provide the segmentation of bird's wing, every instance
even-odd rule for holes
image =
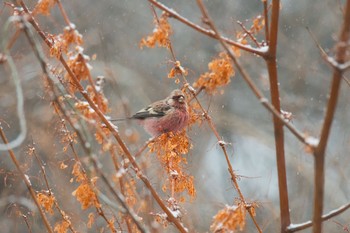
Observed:
[[[171,106],[167,104],[166,105],[163,101],[161,102],[156,102],[153,104],[143,109],[142,109],[132,116],[131,118],[138,119],[144,119],[150,117],[161,117],[165,115],[167,111],[171,110]]]

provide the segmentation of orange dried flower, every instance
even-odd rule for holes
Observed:
[[[65,169],[68,167],[64,162],[61,162],[60,165],[60,169],[64,170]]]
[[[106,112],[110,111],[110,110],[108,106],[108,100],[104,95],[102,91],[96,92],[95,92],[93,87],[90,85],[89,84],[86,88],[86,91],[89,93],[90,97],[103,113],[108,113]]]
[[[68,53],[69,46],[73,44],[78,45],[82,45],[83,43],[83,38],[81,34],[75,29],[75,24],[71,24],[63,29],[63,34],[59,34],[55,36],[51,35],[49,36],[51,40],[52,44],[52,46],[50,49],[50,55],[59,58],[62,53],[62,52],[66,54]]]
[[[173,187],[175,192],[178,193],[180,193],[186,190],[188,194],[192,197],[195,197],[196,193],[196,191],[194,185],[194,178],[193,176],[189,176],[181,171],[177,172],[178,171],[173,171],[172,178],[173,183],[174,187]],[[173,174],[175,173],[176,175]]]
[[[54,0],[39,0],[35,7],[34,6],[33,14],[37,14],[50,15],[50,11],[52,7],[56,4],[56,1]]]
[[[169,183],[163,186],[163,191],[167,191],[167,186],[170,186],[170,190],[179,193],[185,191],[193,198],[196,194],[194,184],[194,180],[193,176],[190,176],[183,171],[183,165],[187,160],[180,155],[187,154],[192,145],[189,141],[188,137],[185,130],[180,131],[182,132],[176,133],[170,132],[162,135],[157,138],[154,142],[149,144],[150,152],[155,152],[158,158],[165,169],[168,175],[168,179]]]
[[[75,103],[75,108],[87,119],[96,119],[98,117],[94,109],[91,108],[88,102],[82,101],[80,101]]]
[[[188,127],[190,127],[194,124],[196,123],[200,125],[203,123],[203,116],[200,106],[197,101],[192,101],[191,105],[189,107],[189,118]]]
[[[53,208],[52,210],[55,200],[54,196],[45,194],[41,192],[37,194],[37,199],[40,204],[45,210],[47,212],[51,214],[53,214]]]
[[[65,129],[62,123],[61,134],[62,132],[61,140],[62,145],[63,143],[63,150],[64,152],[67,151],[68,147],[73,143],[77,143],[77,136],[76,132],[71,132]]]
[[[136,203],[137,202],[135,190],[136,188],[135,183],[136,185],[136,181],[133,178],[131,181],[127,182],[124,184],[125,188],[125,198],[126,203],[130,206],[134,206]]]
[[[90,228],[91,228],[93,224],[95,221],[94,213],[89,213],[88,218],[87,227]]]
[[[182,215],[182,211],[177,201],[173,198],[169,198],[167,201],[167,205],[170,211],[171,211],[175,218],[180,219],[181,219]],[[166,228],[168,226],[169,222],[168,215],[163,212],[159,212],[161,213],[150,213],[155,216],[155,221],[161,224]]]
[[[254,35],[256,35],[264,28],[265,24],[265,19],[261,15],[257,15],[252,21],[252,24],[249,30],[245,29],[244,31],[241,31],[236,34],[236,37],[240,43],[244,45],[248,44],[247,37],[251,38],[252,36],[253,37],[255,41]],[[255,42],[256,44],[256,41]]]
[[[112,218],[108,220],[108,227],[110,228],[111,232],[117,232],[114,225],[115,221],[114,217],[112,217]]]
[[[76,182],[81,182],[85,180],[86,180],[86,176],[82,171],[80,167],[81,167],[81,164],[78,162],[76,162],[73,167],[72,174],[75,176]]]
[[[80,52],[76,54],[69,54],[71,55],[68,60],[67,63],[70,68],[75,75],[78,79],[79,80],[86,80],[90,74],[90,67],[87,62],[90,58],[86,55]]]
[[[168,75],[168,78],[173,78],[177,75],[182,75],[186,76],[188,75],[188,71],[184,68],[181,65],[180,61],[177,61],[176,60],[175,65],[170,71]]]
[[[76,52],[70,52],[67,54],[68,56],[67,64],[72,72],[73,72],[78,81],[83,80],[87,80],[90,75],[90,71],[92,68],[88,62],[90,59],[90,57],[84,54],[83,53],[83,48],[82,48],[78,46],[76,48]],[[68,84],[68,90],[70,94],[71,94],[78,90],[72,79],[73,79],[69,73],[66,73],[64,77],[64,81]]]
[[[265,25],[265,20],[263,16],[259,15],[254,19],[253,18],[253,23],[251,27],[251,32],[255,34],[256,34],[261,30],[263,29]]]
[[[104,126],[100,125],[98,127],[97,125],[97,130],[95,134],[95,138],[98,143],[102,145],[102,150],[105,152],[110,150],[113,145],[113,143],[110,137],[111,133],[109,129]]]
[[[219,58],[217,58],[213,60],[208,64],[209,72],[207,72],[201,75],[197,81],[193,83],[194,88],[204,87],[207,93],[209,94],[213,94],[217,93],[217,88],[220,87],[227,85],[230,81],[230,79],[234,74],[235,73],[230,59],[227,53],[223,52],[219,54]]]
[[[172,30],[170,25],[168,22],[168,15],[164,13],[163,13],[159,19],[160,20],[155,19],[154,21],[156,26],[153,31],[152,35],[147,36],[147,38],[142,38],[140,44],[140,48],[144,48],[142,47],[145,46],[152,48],[157,44],[161,47],[169,47],[169,38],[172,33]]]
[[[72,173],[75,177],[76,182],[81,182],[81,183],[76,190],[72,192],[72,195],[75,196],[82,206],[82,209],[86,209],[93,205],[94,206],[98,208],[100,208],[100,204],[98,201],[96,194],[93,189],[93,187],[96,183],[97,177],[92,178],[90,182],[89,183],[85,174],[81,169],[81,164],[78,162],[76,162],[73,167]]]
[[[225,206],[225,208],[219,211],[213,218],[214,220],[211,226],[210,225],[210,230],[215,233],[223,233],[234,232],[238,228],[241,230],[243,230],[245,223],[246,210],[243,204],[239,204],[237,207],[236,205],[230,206]]]
[[[54,232],[61,233],[66,233],[68,231],[70,223],[66,221],[61,221],[60,223],[56,223],[54,228]]]
[[[100,206],[96,194],[88,183],[82,183],[84,184],[80,184],[76,190],[72,192],[72,195],[76,197],[79,202],[81,203],[82,207],[83,210],[88,208],[91,206],[101,207]]]

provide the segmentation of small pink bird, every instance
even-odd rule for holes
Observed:
[[[157,101],[142,109],[128,119],[137,119],[140,125],[142,125],[149,134],[154,137],[164,133],[171,132],[176,132],[181,130],[187,125],[189,118],[188,105],[187,105],[184,93],[181,90],[177,89],[172,91],[170,95],[166,98],[162,100]]]

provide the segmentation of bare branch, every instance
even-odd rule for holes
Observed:
[[[7,151],[17,147],[21,145],[25,139],[26,138],[27,130],[25,115],[24,110],[24,103],[23,92],[18,74],[16,66],[13,60],[9,50],[10,49],[12,45],[7,45],[6,47],[6,36],[5,36],[3,41],[5,56],[6,54],[7,64],[9,65],[11,72],[11,76],[14,82],[17,101],[17,115],[19,120],[20,132],[16,138],[9,142],[5,145],[5,144],[0,143],[0,151]],[[7,30],[12,20],[8,20],[5,25],[3,35],[7,35],[8,35]],[[16,39],[18,37],[19,33],[19,31],[17,31],[15,35]]]
[[[32,186],[28,176],[25,174],[21,168],[20,164],[15,155],[12,149],[8,149],[8,152],[19,173],[27,188],[39,211],[41,217],[48,232],[53,233],[55,233],[54,232],[46,216],[46,215],[42,209],[38,200],[36,196],[36,194]],[[0,136],[5,144],[5,145],[9,143],[1,125],[0,126]]]
[[[202,33],[215,39],[218,39],[218,35],[213,31],[212,30],[208,30],[194,23],[182,16],[174,10],[155,0],[147,0],[150,2],[155,6],[165,11],[172,17],[178,20],[188,26],[196,30],[197,31]],[[227,38],[225,37],[220,37],[221,39],[229,44],[248,52],[261,56],[265,56],[265,49],[259,49],[253,48],[250,46],[243,45]]]
[[[330,219],[342,213],[348,209],[350,208],[350,203],[347,204],[342,206],[341,206],[338,208],[334,210],[333,210],[326,214],[322,216],[322,221],[325,221]],[[313,226],[313,222],[311,221],[307,221],[307,222],[296,224],[292,224],[286,228],[288,233],[303,230],[312,226]]]

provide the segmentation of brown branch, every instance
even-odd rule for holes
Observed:
[[[325,152],[336,108],[340,91],[340,85],[344,70],[338,69],[335,66],[333,69],[333,75],[329,98],[326,111],[325,117],[320,136],[320,141],[314,152],[315,162],[315,170],[314,179],[315,185],[314,198],[313,221],[313,232],[317,233],[322,231],[322,218],[324,195],[325,170],[324,166],[325,158]],[[340,31],[339,40],[336,47],[335,57],[335,61],[339,64],[343,64],[346,62],[347,50],[347,46],[349,45],[350,29],[350,0],[346,1],[345,13],[342,27]]]
[[[330,57],[322,47],[316,39],[315,35],[312,32],[307,26],[306,28],[311,36],[311,37],[315,44],[318,49],[319,49],[321,56],[327,64],[331,66],[334,69],[338,69],[344,72],[348,69],[350,68],[350,61],[347,62],[343,64],[340,64],[333,59],[333,57]],[[343,74],[342,77],[346,83],[350,86],[350,82]]]
[[[32,232],[28,219],[28,218],[25,214],[21,213],[20,214],[21,216],[24,220],[28,229],[29,233],[33,233]]]
[[[30,182],[29,178],[22,170],[20,166],[20,164],[15,155],[13,151],[14,150],[9,149],[8,152],[20,175],[26,186],[39,211],[41,217],[48,232],[53,233],[55,233],[54,232],[44,212],[41,207],[39,202],[36,196],[36,194]],[[2,139],[5,144],[8,144],[8,141],[6,136],[0,123],[0,135]]]
[[[140,168],[131,154],[127,147],[124,143],[114,125],[107,120],[105,116],[96,105],[92,100],[88,94],[80,83],[78,79],[69,67],[62,55],[60,55],[59,60],[66,70],[70,76],[74,84],[84,99],[88,102],[89,106],[93,109],[100,119],[106,126],[111,132],[113,136],[116,140],[134,168],[137,172],[137,176],[141,179],[154,198],[162,209],[167,215],[170,222],[174,223],[178,230],[183,233],[187,232],[186,228],[182,224],[173,214],[167,207],[164,203],[159,195],[149,180],[142,172]],[[29,17],[29,21],[48,46],[51,48],[52,45],[40,28],[38,24],[35,20],[22,0],[21,0],[20,4]]]
[[[214,31],[206,29],[192,22],[186,18],[182,16],[174,10],[155,0],[147,0],[151,3],[158,8],[166,12],[172,17],[183,23],[199,32],[204,34],[215,39],[218,39],[218,36]],[[229,39],[225,37],[219,37],[227,43],[243,50],[260,56],[264,56],[265,55],[265,51],[260,49],[253,48],[249,46],[246,46]]]
[[[147,149],[147,148],[149,144],[154,142],[156,138],[155,136],[155,138],[151,138],[145,142],[143,146],[138,150],[134,157],[137,158],[142,154],[145,149]]]
[[[98,103],[96,103],[99,108],[101,108],[102,107],[101,98],[99,98],[99,94],[101,94],[97,91],[96,87],[95,82],[94,82],[90,71],[88,71],[88,80],[90,84],[90,86],[91,86],[94,93],[97,101],[96,102]],[[83,62],[84,69],[89,70],[88,66],[85,59],[84,58],[82,54],[77,55],[82,57],[80,58],[83,60],[82,64]]]
[[[71,27],[71,23],[67,14],[65,10],[62,5],[60,0],[55,0],[58,5],[58,6],[60,10],[61,14],[63,17],[66,23],[69,27]]]
[[[284,136],[283,123],[274,114],[273,118],[274,130],[275,141],[276,157],[277,164],[278,182],[280,206],[281,232],[285,232],[286,228],[291,224],[290,216],[289,203],[287,182],[286,167],[285,159],[284,142]],[[269,38],[270,40],[267,54],[264,58],[266,62],[269,75],[271,101],[274,108],[280,113],[280,99],[278,79],[277,66],[277,61],[276,57],[277,51],[278,25],[279,21],[280,1],[278,0],[272,0],[271,19],[270,31]]]
[[[251,38],[251,39],[256,45],[256,46],[260,48],[261,47],[258,42],[257,40],[252,34],[243,24],[241,21],[237,21],[237,22],[241,27],[244,31],[246,35],[250,38]],[[246,38],[245,34],[244,37],[245,38]]]
[[[295,232],[306,229],[312,226],[313,226],[313,222],[311,220],[306,222],[297,224],[291,224],[291,225],[287,227],[287,233]],[[350,203],[347,204],[342,206],[337,209],[335,209],[326,214],[322,216],[322,221],[325,221],[330,219],[342,213],[348,209],[350,208]]]
[[[268,10],[268,0],[263,0],[264,10],[265,27],[265,34],[266,44],[269,45],[269,25]]]
[[[116,176],[119,182],[119,186],[121,195],[125,197],[125,183],[124,178],[125,178],[123,173],[120,173],[121,172],[120,171],[125,169],[119,165],[118,162],[114,147],[112,146],[110,149],[110,153],[112,161],[114,165],[115,169],[117,175]],[[128,216],[124,216],[124,220],[127,226],[128,232],[132,232],[131,224],[130,223],[129,218]],[[120,174],[120,177],[118,174],[119,172]]]
[[[36,160],[39,165],[41,172],[42,172],[46,187],[48,191],[50,196],[54,196],[52,192],[52,190],[50,186],[47,178],[45,166],[44,165],[38,156],[36,152],[36,148],[34,146],[34,142],[32,142],[32,146],[30,146],[29,150],[31,150],[31,151],[36,159]],[[67,223],[70,230],[74,233],[78,232],[73,228],[71,221],[69,221],[68,217],[64,212],[59,205],[57,200],[54,197],[54,201],[56,209],[58,210],[61,215],[62,219]]]

